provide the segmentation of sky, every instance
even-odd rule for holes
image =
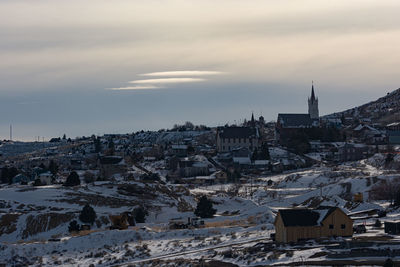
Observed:
[[[165,128],[187,121],[214,126],[240,122],[254,113],[256,117],[263,115],[267,121],[276,120],[278,113],[307,112],[307,101],[313,80],[321,115],[343,110],[374,100],[399,87],[400,39],[400,1],[358,0],[347,1],[293,0],[217,0],[142,0],[87,1],[65,0],[1,0],[0,6],[0,139],[8,139],[10,123],[13,127],[13,139],[24,140],[47,139],[65,134],[69,137],[122,133]]]

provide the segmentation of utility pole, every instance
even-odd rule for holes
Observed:
[[[12,124],[10,124],[10,141],[12,141]]]

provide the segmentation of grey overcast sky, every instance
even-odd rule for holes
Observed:
[[[13,125],[15,139],[32,140],[37,136],[49,138],[66,134],[70,137],[95,134],[132,132],[139,130],[170,128],[173,124],[187,121],[214,126],[237,122],[250,117],[252,110],[257,117],[261,114],[268,120],[275,120],[278,112],[306,112],[312,79],[320,102],[320,114],[326,114],[352,107],[377,98],[399,87],[400,39],[400,1],[341,0],[331,1],[309,0],[254,0],[250,1],[228,0],[175,0],[113,0],[80,1],[72,0],[1,0],[0,8],[0,139],[9,138],[9,124]]]

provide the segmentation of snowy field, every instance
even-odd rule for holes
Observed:
[[[302,244],[281,246],[273,243],[269,235],[274,232],[273,222],[278,209],[297,206],[312,207],[320,205],[336,205],[349,213],[372,209],[388,209],[388,202],[371,200],[368,191],[380,181],[395,178],[393,172],[379,169],[379,156],[370,159],[333,167],[315,166],[309,169],[265,177],[254,177],[250,183],[206,186],[190,189],[183,185],[144,184],[139,182],[98,182],[77,188],[67,188],[57,185],[34,188],[30,186],[5,186],[0,189],[0,211],[2,215],[0,223],[0,263],[13,263],[17,265],[52,266],[110,266],[114,265],[149,266],[191,266],[200,261],[228,262],[242,266],[273,265],[285,265],[293,263],[327,261],[338,262],[362,262],[367,259],[379,262],[386,259],[382,251],[400,251],[400,241],[398,237],[385,235],[382,228],[374,227],[376,217],[361,217],[354,223],[367,225],[367,233],[355,234],[353,238],[306,242]],[[168,222],[172,219],[186,220],[193,215],[197,200],[202,194],[211,198],[218,213],[213,219],[205,219],[205,226],[201,228],[183,229],[169,229]],[[145,205],[149,212],[146,222],[124,230],[109,230],[108,215],[129,211],[140,205]],[[98,220],[90,230],[71,235],[68,231],[68,222],[78,218],[79,212],[87,202],[96,210]],[[388,214],[381,221],[400,219],[400,212],[390,208]],[[352,202],[352,195],[363,192],[364,203]],[[365,244],[370,251],[369,256],[357,251],[359,244]]]

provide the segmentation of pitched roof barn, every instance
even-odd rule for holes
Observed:
[[[352,220],[339,207],[321,206],[315,209],[300,208],[279,210],[275,221],[276,237],[276,241],[281,242],[297,242],[298,240],[305,239],[326,237],[335,236],[352,236]]]

